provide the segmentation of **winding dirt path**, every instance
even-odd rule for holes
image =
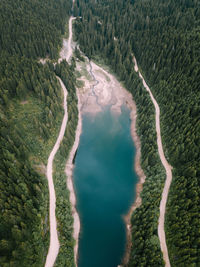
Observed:
[[[71,16],[69,20],[69,35],[68,39],[63,39],[63,46],[60,53],[60,57],[58,61],[59,64],[64,58],[68,62],[70,58],[71,57],[73,52],[72,43],[72,21],[77,18]]]
[[[79,216],[76,209],[76,198],[73,183],[73,170],[74,166],[73,161],[75,154],[78,148],[81,132],[82,127],[81,110],[80,98],[78,90],[76,88],[76,93],[78,100],[78,124],[76,129],[75,140],[67,161],[65,171],[67,178],[67,187],[70,193],[70,200],[72,208],[72,215],[74,220],[73,223],[73,237],[75,241],[74,250],[75,264],[77,267],[78,249],[78,241],[80,230],[80,221]],[[73,52],[72,41],[72,21],[77,18],[73,17],[70,17],[69,22],[69,36],[68,41],[64,40],[63,44],[63,48],[60,54],[60,61],[64,59],[65,59],[69,62]]]
[[[67,91],[62,81],[59,77],[57,77],[61,85],[63,91],[64,97],[63,105],[64,107],[64,115],[62,123],[58,137],[48,159],[46,176],[47,176],[48,181],[49,193],[49,207],[50,229],[50,243],[48,252],[46,260],[45,267],[51,267],[53,266],[57,256],[59,249],[59,245],[57,229],[57,225],[55,212],[56,206],[56,199],[54,186],[53,179],[53,166],[52,168],[54,157],[58,150],[61,142],[64,136],[65,131],[67,123],[68,117],[66,101],[67,99]]]
[[[57,77],[61,85],[63,91],[64,97],[64,115],[62,123],[58,137],[56,142],[52,150],[48,159],[46,176],[48,180],[49,194],[49,207],[50,229],[50,243],[48,252],[46,260],[45,267],[51,267],[53,266],[59,251],[60,244],[59,243],[57,229],[57,225],[55,212],[56,206],[56,198],[53,180],[53,166],[52,168],[54,158],[60,146],[60,144],[64,136],[65,131],[68,119],[67,104],[67,96],[68,94],[65,86],[61,79]],[[64,59],[69,60],[72,54],[73,50],[71,43],[72,43],[72,22],[75,18],[70,16],[69,23],[69,37],[68,41],[64,40],[63,43],[63,49],[61,50],[60,57],[58,63]],[[68,187],[70,191],[70,199],[72,203],[72,208],[74,216],[74,224],[76,225],[76,229],[80,228],[79,224],[79,218],[76,217],[78,216],[75,212],[75,202],[73,199],[75,197],[72,184],[71,186],[69,181],[68,183]],[[79,230],[75,230],[74,233],[74,237],[77,241],[78,238],[77,235],[77,231],[79,234]],[[72,150],[68,162],[70,162],[72,156],[72,160],[73,160]]]
[[[168,249],[167,249],[165,233],[164,227],[165,217],[166,206],[168,195],[168,194],[172,179],[172,167],[167,161],[164,154],[162,143],[160,125],[160,108],[152,94],[150,88],[149,88],[140,72],[139,71],[139,76],[142,80],[145,88],[149,93],[152,101],[155,107],[156,115],[156,122],[157,142],[159,155],[163,166],[164,166],[166,173],[166,178],[161,200],[160,205],[160,214],[158,224],[158,234],[160,242],[161,251],[162,251],[165,264],[166,267],[171,267],[170,262],[168,254]],[[135,57],[134,59],[135,67],[135,71],[138,72],[138,67]]]

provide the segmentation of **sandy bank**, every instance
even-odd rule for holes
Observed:
[[[116,78],[108,72],[98,65],[91,61],[86,60],[85,64],[81,63],[77,63],[77,70],[83,75],[78,79],[84,82],[84,86],[79,90],[80,94],[81,106],[81,110],[83,114],[88,113],[95,115],[98,112],[102,111],[105,106],[110,105],[113,112],[120,114],[122,105],[127,105],[131,106],[132,98],[130,98],[130,93],[126,90],[124,88]],[[84,72],[81,70],[84,69]]]
[[[64,116],[59,135],[53,149],[50,154],[48,161],[47,170],[47,174],[49,189],[50,204],[49,208],[50,220],[50,243],[46,261],[45,267],[51,267],[53,266],[59,251],[59,243],[58,238],[56,218],[55,214],[56,204],[56,198],[52,174],[52,166],[54,157],[60,146],[60,144],[64,136],[65,131],[68,119],[67,102],[67,90],[61,79],[57,77],[60,83],[63,90],[64,96],[64,112],[65,110]],[[75,206],[76,200],[74,191],[73,187],[72,176],[73,164],[72,164],[74,156],[78,146],[81,129],[80,103],[79,93],[77,91],[78,103],[78,108],[79,112],[78,125],[77,127],[75,141],[69,156],[66,166],[65,172],[68,177],[67,182],[67,186],[70,192],[70,199],[72,206],[72,213],[74,220],[74,229],[73,236],[76,242],[74,250],[75,258],[75,262],[77,261],[78,241],[78,237],[80,228],[80,224],[79,217],[76,211]],[[75,18],[70,16],[69,23],[69,40],[63,39],[63,47],[60,53],[60,57],[58,63],[65,58],[68,62],[72,55],[73,50],[72,43],[72,22]],[[47,59],[40,59],[41,64],[45,64]]]
[[[128,213],[124,218],[126,223],[127,229],[127,235],[126,252],[124,257],[123,262],[124,265],[128,264],[129,259],[131,250],[132,242],[131,221],[131,217],[135,209],[139,207],[141,205],[142,201],[140,195],[142,191],[144,182],[146,177],[142,169],[140,164],[141,152],[141,144],[139,136],[137,134],[136,124],[137,116],[137,111],[135,101],[134,103],[133,99],[130,107],[131,111],[130,115],[131,121],[131,134],[135,145],[136,151],[134,167],[139,180],[136,186],[136,196],[135,200]],[[130,97],[132,100],[132,95],[130,93]]]
[[[81,132],[82,127],[81,112],[81,107],[79,93],[77,89],[76,92],[78,99],[78,123],[75,136],[75,140],[72,148],[69,155],[66,166],[65,171],[67,178],[67,186],[70,192],[70,200],[72,207],[72,213],[74,221],[73,223],[73,227],[74,231],[73,232],[73,236],[76,242],[75,245],[74,249],[75,261],[77,267],[78,246],[78,240],[80,229],[80,221],[79,216],[76,210],[76,198],[73,183],[73,170],[74,166],[73,161],[75,154],[78,148]]]
[[[70,199],[72,210],[72,214],[74,222],[73,223],[73,237],[75,241],[74,251],[75,263],[77,267],[78,246],[78,240],[80,229],[80,221],[79,216],[76,210],[76,197],[73,184],[73,159],[78,148],[81,131],[82,126],[81,113],[81,105],[79,93],[77,89],[76,88],[76,92],[78,100],[78,122],[76,131],[75,136],[75,140],[67,160],[65,171],[67,178],[67,187],[70,193]],[[69,62],[73,52],[72,37],[73,36],[72,31],[72,23],[75,18],[76,17],[70,17],[69,22],[69,37],[67,41],[67,39],[63,39],[63,45],[58,62],[60,62],[64,59]]]
[[[135,102],[133,100],[132,96],[119,82],[115,77],[99,66],[93,62],[86,62],[86,66],[83,67],[88,70],[87,76],[90,75],[90,79],[83,75],[80,79],[86,83],[82,89],[81,87],[81,103],[82,113],[89,113],[94,115],[98,112],[102,111],[104,106],[109,105],[111,106],[111,110],[115,113],[120,114],[122,105],[126,105],[131,110],[130,114],[131,124],[131,133],[136,149],[136,154],[134,162],[134,167],[139,179],[138,183],[136,187],[136,198],[128,213],[124,218],[126,223],[127,237],[126,251],[123,262],[124,264],[128,262],[130,253],[132,237],[131,234],[131,216],[133,212],[141,203],[140,194],[142,190],[142,185],[145,180],[145,176],[143,171],[140,165],[141,149],[140,140],[137,134],[136,129],[136,121],[137,115]],[[81,66],[79,63],[78,69],[81,74]]]

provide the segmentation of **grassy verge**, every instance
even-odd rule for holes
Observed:
[[[14,101],[10,109],[11,115],[12,121],[13,119],[13,124],[18,125],[18,127],[23,133],[24,141],[26,145],[29,149],[30,160],[34,166],[42,164],[47,164],[48,156],[54,145],[57,138],[62,120],[63,114],[62,110],[56,117],[56,120],[52,120],[48,128],[49,133],[47,139],[43,129],[42,123],[38,128],[37,123],[43,121],[44,117],[44,111],[46,106],[45,103],[33,96],[29,96],[23,105],[22,101],[16,100]],[[62,103],[60,103],[60,108],[62,108]]]

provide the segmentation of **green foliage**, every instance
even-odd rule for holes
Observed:
[[[28,266],[26,265],[38,266],[43,261],[43,257],[45,252],[48,235],[45,220],[47,205],[47,195],[46,180],[44,176],[35,171],[29,160],[30,154],[28,145],[23,139],[23,133],[22,136],[16,126],[13,130],[12,123],[1,121],[1,149],[0,153],[1,157],[0,172],[0,181],[1,185],[0,190],[1,194],[0,205],[1,212],[0,217],[0,238],[2,246],[0,246],[0,253],[1,257],[0,262],[1,266],[8,266],[5,264],[9,263],[9,266]]]
[[[59,253],[56,262],[55,266],[75,266],[74,259],[74,248],[75,242],[72,235],[73,229],[73,220],[70,200],[69,199],[69,192],[67,188],[66,182],[67,178],[65,172],[66,162],[75,139],[75,135],[78,119],[77,98],[74,83],[75,85],[75,78],[72,71],[66,61],[62,61],[59,66],[57,64],[56,69],[57,75],[63,80],[68,91],[67,103],[68,115],[68,120],[66,129],[64,137],[58,152],[57,153],[54,162],[54,176],[53,174],[55,188],[56,192],[56,216],[58,221],[58,225],[60,248]]]
[[[54,73],[54,69],[50,63],[44,66],[38,62],[38,57],[45,57],[56,58],[61,44],[61,36],[64,32],[64,28],[71,6],[71,2],[63,0],[25,1],[27,0],[7,1],[2,0],[0,6],[0,113],[0,208],[0,266],[43,266],[47,252],[49,235],[48,220],[48,191],[44,165],[47,161],[48,155],[55,142],[62,116],[62,98],[61,89]]]
[[[0,207],[3,212],[0,215],[0,241],[3,245],[0,250],[1,258],[0,262],[3,267],[7,263],[19,266],[41,266],[44,262],[44,257],[47,252],[48,230],[48,198],[47,181],[44,172],[44,165],[47,161],[48,155],[52,148],[56,140],[62,116],[62,101],[61,90],[56,79],[55,74],[49,72],[48,66],[44,67],[38,64],[38,79],[34,80],[35,87],[41,87],[37,94],[35,90],[27,92],[26,100],[22,101],[17,97],[10,98],[6,108],[1,113],[1,119],[0,123],[1,127],[1,157],[0,174],[1,190]],[[45,76],[45,70],[48,70],[49,76]]]
[[[1,34],[0,45],[1,50],[7,51],[11,55],[17,55],[31,58],[44,57],[48,55],[52,58],[58,57],[58,49],[61,45],[61,34],[64,34],[66,19],[70,13],[71,5],[71,1],[61,0],[56,1],[50,0],[36,0],[31,2],[23,0],[18,0],[14,1],[10,0],[7,1],[3,0],[0,6],[0,30]]]
[[[85,60],[83,56],[82,57],[80,51],[76,46],[75,49],[74,53],[77,59],[84,62]]]
[[[199,49],[200,9],[199,2],[194,0],[177,1],[173,0],[164,1],[156,0],[139,0],[131,1],[111,0],[105,1],[85,0],[77,2],[75,9],[76,15],[80,16],[75,22],[76,36],[82,50],[91,58],[97,54],[105,60],[132,93],[137,105],[138,113],[137,125],[142,144],[142,156],[141,163],[147,177],[142,194],[142,206],[134,212],[132,222],[133,244],[129,266],[161,266],[162,257],[156,241],[152,243],[152,237],[157,236],[157,224],[159,203],[165,177],[158,159],[155,142],[156,138],[155,134],[153,113],[154,109],[146,92],[142,90],[141,83],[133,70],[133,54],[135,55],[145,77],[161,109],[161,126],[164,150],[169,161],[173,167],[173,181],[170,192],[167,206],[166,223],[167,241],[172,266],[198,266],[200,257],[199,205],[200,195],[199,183],[200,169],[200,158],[199,150],[200,140],[199,105],[200,95],[199,91],[200,55]]]
[[[165,172],[161,164],[157,150],[155,124],[155,114],[153,105],[148,94],[141,84],[141,82],[135,73],[132,76],[132,80],[130,88],[125,80],[125,84],[132,94],[137,105],[137,131],[141,141],[141,166],[144,171],[146,176],[146,180],[143,186],[143,190],[141,194],[142,201],[142,205],[133,213],[131,221],[132,227],[132,246],[130,260],[128,266],[163,266],[163,261],[157,234],[159,211],[159,207],[165,176]]]

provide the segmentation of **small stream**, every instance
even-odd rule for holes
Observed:
[[[82,126],[82,133],[75,161],[74,175],[74,183],[77,200],[77,210],[80,216],[81,230],[79,238],[78,267],[115,267],[120,264],[125,252],[126,238],[126,227],[123,217],[128,211],[135,198],[135,187],[137,179],[133,166],[135,150],[130,131],[130,126],[131,122],[129,117],[130,111],[123,105],[121,115],[112,113],[108,105],[103,111],[98,113],[94,116],[87,114],[83,115]]]
[[[98,98],[98,97],[95,92],[95,88],[99,83],[99,82],[96,78],[94,74],[92,69],[92,65],[89,59],[88,58],[88,63],[90,68],[89,73],[91,75],[92,79],[95,83],[92,85],[91,86],[91,91],[87,99],[87,101],[83,104],[82,109],[82,111],[84,107],[87,106],[89,97],[92,96],[94,96],[96,101],[96,103],[101,109],[102,107],[103,106],[99,103]]]

